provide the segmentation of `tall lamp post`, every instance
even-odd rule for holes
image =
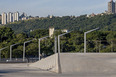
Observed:
[[[55,44],[54,50],[55,55],[57,52],[57,37],[55,35],[54,46]]]
[[[68,32],[63,34],[58,35],[58,53],[60,53],[60,37],[69,33],[73,31]]]
[[[38,54],[39,60],[41,60],[40,57],[41,52],[41,48],[40,44],[41,40],[49,37],[50,36],[47,36],[45,37],[37,39],[39,40],[38,43],[39,46],[38,47],[39,51],[38,49]]]
[[[1,60],[1,51],[9,47],[7,46],[8,47],[1,48],[0,51],[0,62]]]
[[[58,65],[59,73],[62,73],[60,60],[60,37],[69,33],[73,31],[68,32],[63,34],[58,35]]]
[[[11,45],[10,46],[10,61],[12,61],[12,47],[19,44],[19,43]]]
[[[25,61],[25,47],[26,43],[28,43],[34,40],[36,39],[33,39],[33,40],[25,41],[23,47],[23,61]]]
[[[89,33],[99,29],[99,27],[88,31],[84,33],[84,53],[88,53],[86,51],[87,46],[86,48],[87,43],[86,40],[86,35]]]

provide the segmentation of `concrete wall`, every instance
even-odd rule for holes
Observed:
[[[60,62],[61,68],[61,72],[65,74],[65,73],[68,74],[76,73],[76,74],[78,73],[81,74],[79,73],[83,74],[81,73],[88,74],[110,74],[115,73],[116,69],[116,53],[86,53],[88,54],[80,53],[61,53],[60,56]],[[54,72],[58,72],[58,54],[54,54],[56,55],[53,55],[44,59],[42,59],[42,60],[32,64],[30,64],[30,67],[34,67],[39,68],[45,70],[51,71]]]
[[[101,73],[107,73],[105,74],[110,73],[114,73],[112,72],[116,71],[116,53],[99,53],[101,54],[97,53],[89,53],[85,54],[81,53],[62,53],[61,56],[60,61],[61,59],[61,63],[62,73],[98,73],[96,74]]]

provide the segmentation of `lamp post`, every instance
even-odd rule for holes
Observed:
[[[39,47],[38,45],[38,56],[39,60],[41,60],[40,57],[41,52],[41,48],[40,44],[41,40],[46,38],[50,36],[47,36],[45,37],[37,39],[39,40],[38,43]]]
[[[57,37],[55,35],[54,46],[55,44],[54,52],[56,55],[57,51]]]
[[[94,31],[99,29],[99,27],[88,31],[84,33],[84,53],[86,53],[86,47],[87,49],[86,44],[87,46],[86,38],[87,34]]]
[[[10,61],[12,61],[12,47],[19,44],[19,43],[11,45],[10,46]]]
[[[28,43],[34,40],[36,39],[33,39],[33,40],[25,41],[23,47],[23,61],[25,61],[25,47],[26,43]]]
[[[0,62],[1,60],[1,51],[9,47],[7,46],[8,47],[1,48],[0,51]]]
[[[68,32],[63,34],[58,35],[58,53],[60,53],[60,37],[69,33],[73,31]]]
[[[63,34],[58,35],[58,65],[59,73],[62,73],[60,60],[60,37],[69,33],[73,31],[68,32]]]

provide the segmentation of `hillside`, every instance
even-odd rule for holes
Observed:
[[[57,29],[65,29],[74,30],[83,31],[88,30],[98,27],[102,28],[100,29],[102,30],[109,31],[113,30],[114,32],[116,29],[116,14],[113,14],[109,15],[102,15],[104,16],[99,15],[91,18],[87,18],[86,15],[83,15],[79,17],[70,16],[58,17],[54,17],[50,19],[51,18],[44,18],[32,19],[24,21],[18,21],[20,22],[11,23],[4,26],[6,26],[12,28],[15,32],[16,33],[26,32],[27,34],[30,30],[41,29],[47,29],[51,26],[55,27]]]

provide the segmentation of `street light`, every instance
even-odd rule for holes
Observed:
[[[1,51],[9,47],[7,46],[8,47],[1,48],[0,51],[0,62],[1,60]]]
[[[41,40],[46,38],[50,36],[47,36],[45,37],[37,39],[39,40],[38,43],[39,46],[38,47],[39,51],[38,49],[39,61],[40,59],[41,50],[40,46],[41,48],[40,44]]]
[[[86,43],[87,45],[86,40],[86,35],[89,33],[99,29],[99,27],[88,31],[84,33],[84,53],[86,53]]]
[[[33,39],[33,40],[31,40],[24,42],[23,49],[23,61],[25,61],[25,47],[26,43],[28,43],[34,40],[36,40],[37,39]]]
[[[60,37],[69,33],[73,31],[68,32],[63,34],[58,35],[58,65],[59,73],[62,73],[60,60]]]
[[[58,53],[60,53],[60,37],[69,33],[73,31],[68,32],[63,34],[58,35]]]
[[[19,43],[11,45],[10,46],[10,61],[12,61],[12,47],[19,44]]]
[[[55,35],[54,46],[55,44],[54,52],[56,55],[57,51],[57,37]]]

